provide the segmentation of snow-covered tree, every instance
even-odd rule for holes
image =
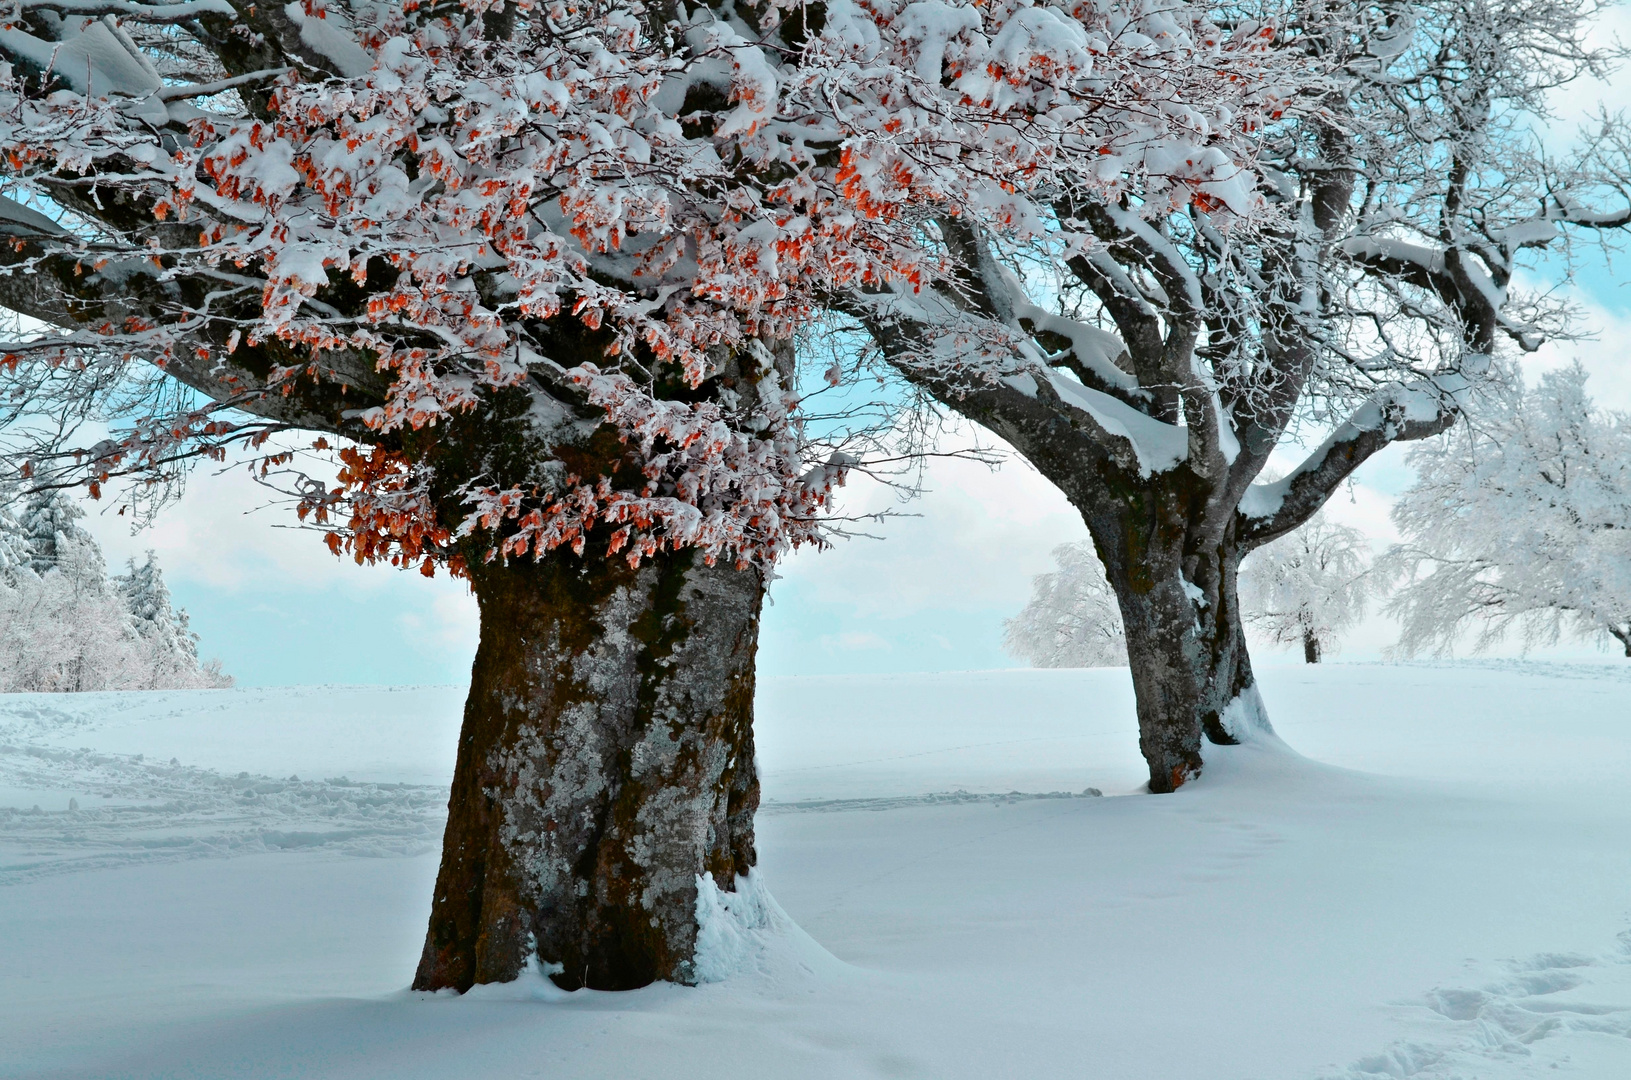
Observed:
[[[232,681],[213,660],[201,665],[185,611],[175,610],[152,553],[143,567],[132,566],[132,576],[109,579],[100,546],[77,523],[84,511],[66,492],[40,491],[24,501],[19,514],[0,504],[0,550],[15,556],[0,571],[0,692],[175,689],[229,686]]]
[[[66,491],[46,489],[16,501],[15,511],[9,505],[0,509],[0,555],[5,561],[0,568],[10,574],[24,568],[39,576],[58,569],[84,583],[96,584],[106,577],[106,569],[99,548],[91,537],[77,522],[84,517],[84,509]]]
[[[11,510],[6,492],[0,489],[0,583],[14,580],[15,574],[29,562],[29,553],[20,524]]]
[[[150,550],[140,566],[131,558],[126,574],[113,577],[114,588],[122,599],[142,655],[147,679],[152,689],[186,686],[231,685],[231,679],[221,674],[219,662],[213,660],[200,664],[197,648],[198,636],[190,629],[190,618],[184,609],[175,608],[154,553]]]
[[[1004,648],[1011,654],[1041,668],[1120,666],[1127,663],[1126,638],[1116,600],[1090,542],[1075,542],[1057,546],[1052,553],[1058,569],[1034,577],[1031,600],[1016,617],[1005,621]]]
[[[856,58],[839,110],[851,166],[900,176],[889,209],[921,223],[922,250],[941,261],[922,289],[898,281],[842,301],[890,364],[923,392],[1002,437],[1059,487],[1083,515],[1122,611],[1151,791],[1170,791],[1201,770],[1203,739],[1226,743],[1267,725],[1244,641],[1236,575],[1243,555],[1302,526],[1348,475],[1387,444],[1430,437],[1453,425],[1497,350],[1523,352],[1568,329],[1564,311],[1513,286],[1515,270],[1541,250],[1565,255],[1576,236],[1604,237],[1631,222],[1627,126],[1614,116],[1592,124],[1572,153],[1541,145],[1558,87],[1608,71],[1612,57],[1587,45],[1599,9],[1594,0],[1424,0],[1418,3],[1292,4],[1270,8],[1132,3],[1070,8],[909,4],[890,26],[917,47],[908,66],[864,34],[842,30]],[[1315,449],[1280,482],[1253,483],[1292,425]],[[978,139],[950,133],[963,117],[985,125]]]
[[[1519,627],[1525,645],[1553,643],[1565,632],[1585,638],[1613,638],[1631,658],[1631,415],[1597,409],[1586,390],[1587,374],[1578,364],[1543,376],[1537,387],[1526,389],[1516,376],[1501,392],[1489,394],[1468,424],[1409,455],[1418,479],[1397,501],[1392,514],[1406,541],[1390,550],[1386,562],[1403,584],[1386,609],[1402,623],[1398,650],[1408,655],[1428,650],[1447,655],[1465,632],[1476,629],[1474,648],[1483,650]]]
[[[67,692],[145,688],[148,672],[121,600],[113,591],[73,572],[55,569],[41,576],[27,570],[11,583],[0,584],[0,692],[32,691]]]
[[[1300,528],[1256,550],[1243,562],[1240,581],[1244,618],[1278,644],[1302,647],[1306,663],[1316,663],[1333,651],[1340,635],[1360,622],[1373,592],[1368,540],[1360,530],[1329,520],[1322,510]]]

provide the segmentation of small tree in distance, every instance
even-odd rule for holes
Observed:
[[[1090,542],[1073,542],[1054,547],[1053,556],[1059,569],[1034,577],[1032,599],[1018,615],[1005,621],[1004,650],[1038,668],[1061,668],[1118,666],[1127,664],[1126,637],[1116,599]]]
[[[1372,592],[1368,542],[1360,530],[1328,520],[1322,510],[1300,529],[1251,554],[1241,569],[1243,617],[1277,644],[1291,646],[1302,645],[1305,661],[1312,665],[1334,649],[1339,636],[1362,620]]]
[[[1584,638],[1612,637],[1631,658],[1631,415],[1598,410],[1584,388],[1588,374],[1578,365],[1544,376],[1532,391],[1513,378],[1503,392],[1492,395],[1470,425],[1409,455],[1419,477],[1394,507],[1393,516],[1406,539],[1384,557],[1389,574],[1405,583],[1386,610],[1402,622],[1398,652],[1448,655],[1464,632],[1476,628],[1475,651],[1499,642],[1516,625],[1526,646],[1555,643],[1564,633]]]

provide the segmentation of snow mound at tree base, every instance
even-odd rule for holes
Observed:
[[[717,983],[756,977],[782,984],[793,979],[839,975],[848,967],[827,951],[789,917],[765,887],[761,872],[736,877],[734,893],[720,890],[710,873],[698,877],[697,915],[698,933],[694,974],[698,983]]]

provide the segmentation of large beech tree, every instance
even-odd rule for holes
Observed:
[[[819,538],[819,516],[848,461],[803,437],[789,334],[818,309],[871,311],[879,298],[972,296],[970,237],[1047,233],[1038,200],[1084,159],[1098,163],[1082,190],[1103,202],[1158,184],[1252,214],[1252,180],[1206,132],[1254,129],[1278,99],[1264,88],[1265,65],[1306,65],[1258,26],[1215,32],[1190,17],[941,2],[789,5],[529,2],[19,0],[0,35],[1,305],[20,316],[0,355],[7,396],[6,458],[24,486],[118,486],[140,507],[190,459],[250,450],[276,476],[296,442],[339,455],[339,485],[299,478],[300,513],[340,552],[469,578],[483,617],[431,919],[415,986],[429,990],[513,978],[534,953],[563,987],[617,988],[694,977],[699,888],[727,888],[754,865],[753,657],[767,568],[788,547]],[[1006,323],[979,324],[969,342],[1011,341]]]
[[[1567,311],[1513,287],[1524,254],[1566,252],[1575,237],[1605,238],[1631,221],[1624,123],[1604,116],[1569,154],[1556,155],[1550,105],[1560,87],[1607,71],[1610,59],[1585,43],[1598,7],[1590,0],[1427,0],[1421,3],[1297,3],[1270,10],[1229,5],[1127,4],[1099,18],[1027,8],[1055,61],[1049,73],[1003,87],[1026,137],[1047,147],[1002,205],[947,204],[943,191],[907,191],[903,201],[923,219],[924,244],[955,267],[921,291],[896,287],[843,298],[839,306],[869,331],[885,360],[942,404],[994,430],[1059,487],[1082,514],[1121,608],[1151,791],[1171,791],[1201,771],[1203,738],[1228,744],[1267,726],[1242,633],[1236,574],[1242,555],[1304,524],[1357,467],[1388,444],[1432,436],[1453,425],[1499,349],[1522,353],[1567,329]],[[914,69],[856,73],[854,94],[931,101],[948,115],[985,96],[1009,36],[997,5],[929,37]],[[1077,142],[1067,132],[1081,114],[1101,116],[1128,84],[1100,80],[1100,56],[1119,45],[1136,54],[1137,92],[1149,109],[1123,109],[1113,139]],[[945,143],[908,128],[869,134],[874,156],[900,160],[904,169],[940,169]],[[1316,448],[1279,482],[1256,482],[1269,457],[1293,433]],[[1181,137],[1152,119],[1182,117]]]
[[[713,13],[637,3],[468,3],[25,0],[0,35],[0,156],[4,161],[2,305],[26,318],[0,352],[9,383],[8,457],[24,487],[133,480],[138,502],[190,458],[254,449],[277,475],[294,430],[340,454],[339,486],[300,480],[300,515],[355,557],[466,575],[480,604],[482,629],[460,744],[441,869],[416,987],[434,989],[514,978],[534,951],[564,987],[620,988],[693,977],[697,900],[706,874],[726,890],[753,866],[757,785],[751,724],[758,617],[769,564],[786,548],[810,540],[841,465],[810,456],[795,419],[789,334],[812,289],[912,272],[857,216],[797,182],[787,149],[766,133],[776,100],[759,51]],[[106,438],[74,441],[101,424]]]

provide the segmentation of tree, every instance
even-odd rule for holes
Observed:
[[[39,576],[57,569],[82,584],[93,585],[106,577],[105,563],[93,538],[76,523],[85,516],[83,508],[62,490],[42,490],[23,500],[16,514],[7,511],[0,527],[7,534],[6,547],[11,553],[7,557],[18,570],[24,568]]]
[[[1052,551],[1058,570],[1034,577],[1032,599],[1016,617],[1005,621],[1004,649],[1040,668],[1119,666],[1127,662],[1126,640],[1115,598],[1090,542],[1060,544]]]
[[[175,610],[153,555],[129,577],[109,579],[100,547],[77,523],[85,511],[63,492],[46,490],[25,499],[18,515],[0,503],[0,626],[0,692],[30,691],[53,692],[201,688],[231,686],[216,660],[200,665],[185,611]]]
[[[740,5],[464,3],[24,0],[0,44],[0,161],[4,161],[0,305],[31,320],[0,351],[14,480],[41,490],[82,481],[94,497],[123,480],[135,509],[146,513],[192,459],[248,451],[260,474],[290,490],[336,552],[468,577],[483,616],[432,913],[415,987],[435,989],[513,978],[533,954],[563,987],[631,988],[658,978],[692,980],[699,881],[706,873],[726,888],[754,865],[753,660],[767,569],[784,550],[820,539],[819,518],[848,459],[800,429],[790,332],[821,294],[912,275],[923,258],[862,211],[868,184],[843,189],[843,164],[826,131],[782,110],[797,79],[776,74],[810,32],[801,9],[763,44],[742,19],[780,16]],[[338,485],[305,474],[301,450],[338,454]]]
[[[1465,631],[1477,627],[1476,650],[1500,641],[1516,625],[1526,645],[1554,643],[1562,633],[1616,639],[1631,658],[1631,416],[1597,409],[1586,391],[1587,374],[1577,365],[1543,375],[1535,389],[1525,389],[1519,376],[1485,399],[1470,423],[1409,455],[1418,477],[1395,505],[1392,515],[1406,539],[1385,557],[1389,570],[1405,584],[1386,609],[1401,621],[1400,651],[1408,656],[1426,650],[1447,655]]]
[[[141,566],[130,560],[127,573],[113,578],[113,587],[122,599],[142,657],[146,685],[137,688],[152,689],[192,686],[231,686],[232,679],[222,674],[219,661],[211,660],[201,665],[197,652],[198,636],[190,629],[190,619],[185,609],[175,608],[154,553],[150,550]]]
[[[125,611],[118,597],[101,584],[71,568],[37,575],[28,569],[8,583],[0,583],[0,692],[72,692],[143,688],[146,673]]]
[[[1603,75],[1613,58],[1584,43],[1599,8],[1590,0],[1429,0],[1420,4],[1288,5],[1281,10],[1131,5],[1110,12],[990,6],[916,32],[923,47],[914,67],[853,71],[850,159],[905,174],[894,207],[920,221],[923,247],[944,261],[921,291],[897,283],[842,301],[890,365],[938,403],[993,430],[1055,483],[1082,514],[1122,611],[1151,791],[1171,791],[1201,770],[1203,737],[1226,744],[1267,726],[1242,633],[1237,573],[1242,556],[1302,526],[1340,483],[1380,448],[1446,431],[1499,350],[1521,352],[1567,331],[1567,312],[1513,286],[1514,270],[1538,249],[1566,254],[1574,236],[1605,237],[1628,223],[1626,125],[1610,116],[1590,130],[1575,153],[1558,156],[1539,145],[1553,91],[1584,75]],[[1254,484],[1269,455],[1293,430],[1315,447],[1282,481]],[[951,120],[970,114],[1013,141],[948,136]],[[902,99],[947,122],[875,123]],[[997,145],[1021,156],[1022,164],[981,157]],[[1084,116],[1099,127],[1091,139],[1078,134]]]
[[[1359,530],[1332,521],[1319,511],[1300,528],[1257,550],[1244,562],[1240,580],[1244,619],[1264,631],[1277,645],[1302,645],[1305,662],[1313,664],[1331,652],[1339,636],[1362,620],[1372,590],[1368,542]]]

